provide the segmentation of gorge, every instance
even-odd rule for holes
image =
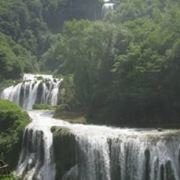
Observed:
[[[48,103],[54,105],[57,103],[58,91],[62,80],[55,79],[51,76],[41,75],[24,75],[23,82],[5,89],[1,95],[1,98],[8,99],[27,109],[32,121],[25,129],[24,134],[21,154],[19,160],[16,172],[18,177],[23,180],[107,180],[180,180],[180,130],[163,130],[159,131],[155,129],[136,129],[122,128],[92,125],[72,124],[61,120],[53,119],[53,112],[45,111],[30,110],[38,98],[41,103]],[[41,83],[41,92],[38,93],[40,86]]]

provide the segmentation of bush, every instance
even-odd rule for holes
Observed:
[[[15,168],[17,164],[21,148],[21,144],[23,135],[23,132],[25,127],[30,121],[29,122],[29,117],[26,112],[25,112],[20,108],[13,103],[6,100],[0,100],[0,159],[1,159],[8,163],[11,168]]]
[[[61,104],[57,106],[56,111],[57,112],[66,112],[70,111],[70,106],[69,108],[68,104]]]
[[[13,175],[0,175],[0,180],[17,180],[17,178]]]
[[[50,110],[54,109],[54,107],[50,105],[46,104],[34,104],[33,107],[34,110]]]

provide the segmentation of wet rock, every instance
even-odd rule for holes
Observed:
[[[167,161],[165,165],[166,173],[166,180],[176,180],[175,174],[172,164],[173,163],[169,160],[170,161]]]
[[[150,158],[150,150],[148,149],[146,149],[144,155],[145,153],[145,161],[144,166],[145,164],[145,170],[144,179],[149,180],[150,180],[151,171]]]
[[[54,156],[56,167],[56,180],[61,180],[64,175],[73,167],[76,165],[76,144],[75,137],[73,133],[71,133],[70,129],[66,128],[53,127],[52,129],[53,135],[53,140]]]
[[[76,165],[70,169],[63,177],[62,180],[79,180],[78,177],[78,165]]]

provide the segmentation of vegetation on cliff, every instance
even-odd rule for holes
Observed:
[[[10,102],[5,100],[0,100],[0,159],[1,159],[8,163],[9,165],[12,169],[16,166],[18,161],[19,155],[21,149],[21,145],[23,134],[24,129],[26,125],[30,122],[29,119],[28,115],[13,103]]]

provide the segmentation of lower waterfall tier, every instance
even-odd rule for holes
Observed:
[[[113,128],[102,126],[72,124],[52,119],[51,114],[33,111],[29,113],[33,120],[33,121],[25,131],[23,148],[17,172],[22,179],[63,180],[180,180],[180,130],[165,130],[161,131],[153,130],[124,129],[118,128]]]
[[[58,129],[54,132],[54,143],[57,178],[59,180],[179,180],[180,178],[180,140],[180,132],[169,134],[158,133],[154,136],[148,135],[149,134],[144,135],[130,134],[127,135],[119,134],[115,137],[96,136],[92,135],[91,136],[74,134],[74,138],[71,133],[70,135],[61,133],[68,130],[59,129],[59,136],[57,136]],[[62,172],[62,167],[65,173],[59,175],[59,172]],[[59,152],[56,150],[62,148]]]

